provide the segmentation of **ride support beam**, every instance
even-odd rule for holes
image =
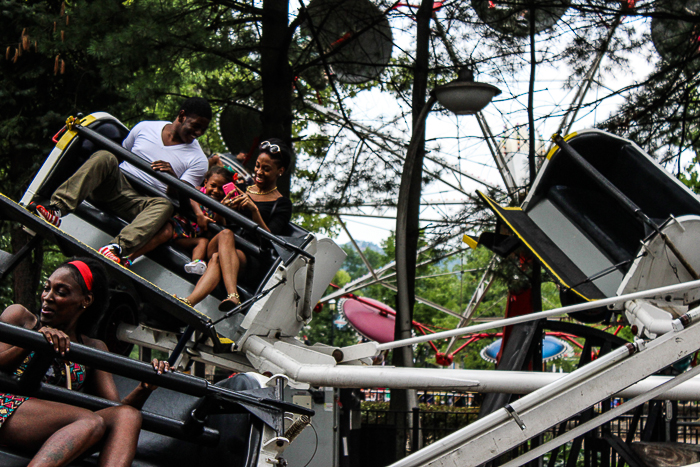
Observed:
[[[642,298],[649,298],[684,291],[688,291],[700,287],[700,279],[687,282],[666,286],[588,302],[534,313],[527,315],[510,318],[431,334],[424,336],[419,336],[407,339],[380,344],[372,341],[364,344],[374,346],[376,352],[414,344],[457,336],[461,336],[494,329],[505,326],[546,318],[564,315],[600,307],[606,307]]]
[[[466,465],[478,465],[496,458],[502,454],[538,435],[551,427],[571,418],[581,411],[647,377],[676,361],[690,355],[700,348],[700,326],[693,324],[680,331],[668,333],[648,343],[641,341],[617,349],[557,381],[534,392],[414,454],[392,465],[391,467],[415,467],[427,465],[434,467],[452,467]],[[700,372],[700,366],[696,371],[688,372],[661,386],[678,384]],[[602,419],[618,413],[611,410]],[[660,386],[651,393],[667,389]],[[638,398],[652,397],[641,394]]]

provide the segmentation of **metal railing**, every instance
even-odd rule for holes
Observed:
[[[384,436],[388,439],[402,438],[405,442],[396,443],[406,447],[403,455],[407,455],[422,447],[429,445],[478,419],[479,405],[479,395],[469,393],[447,392],[418,392],[423,404],[409,412],[398,412],[380,408],[362,408],[361,413],[361,430],[365,430],[373,436]],[[692,401],[679,401],[673,405],[674,417],[665,417],[661,423],[665,423],[667,440],[682,443],[696,444],[700,443],[700,402]],[[645,426],[649,417],[649,403],[646,403],[636,422],[634,413],[628,413],[593,431],[588,435],[598,437],[604,434],[616,436],[622,440],[639,441],[643,439]],[[389,402],[391,391],[382,389],[364,390],[365,401],[374,402]],[[557,435],[558,426],[543,433],[544,439],[550,439]],[[609,465],[617,465],[619,455],[611,450]],[[567,430],[574,428],[579,422],[578,416],[567,423]],[[594,406],[594,412],[598,414],[604,411],[603,402]],[[613,406],[620,400],[614,399],[607,403]],[[373,467],[371,461],[362,467]],[[586,450],[585,438],[583,444]]]

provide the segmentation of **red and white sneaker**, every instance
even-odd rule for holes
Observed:
[[[37,215],[56,227],[60,227],[61,223],[61,213],[59,209],[52,206],[46,207],[32,203],[31,202],[30,207]]]
[[[122,257],[122,250],[120,246],[116,244],[109,244],[99,249],[99,253],[118,264],[122,264],[123,266],[128,267],[131,265],[131,261],[128,260],[128,258],[124,259]]]

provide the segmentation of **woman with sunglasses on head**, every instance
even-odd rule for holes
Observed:
[[[105,309],[110,297],[106,273],[100,262],[87,258],[79,258],[61,264],[46,281],[41,297],[41,312],[38,318],[22,305],[11,305],[0,314],[0,322],[35,330],[42,334],[55,350],[56,356],[44,378],[44,382],[88,393],[123,404],[94,412],[66,404],[0,392],[0,444],[36,453],[27,467],[50,466],[64,466],[92,447],[99,444],[99,466],[130,466],[134,458],[141,425],[140,409],[156,386],[141,383],[121,401],[112,374],[70,362],[70,343],[75,342],[104,351],[109,350],[102,341],[88,337],[87,332]],[[18,375],[25,371],[35,354],[25,349],[0,342],[0,370]],[[152,365],[159,374],[170,369],[168,364],[154,359]]]
[[[247,187],[244,193],[236,191],[229,192],[221,202],[226,206],[239,211],[269,232],[276,234],[282,233],[290,221],[292,212],[292,203],[277,190],[277,180],[288,171],[291,160],[291,150],[281,139],[271,138],[259,145],[260,153],[256,162],[252,186]],[[208,257],[211,258],[205,273],[196,285],[194,290],[184,301],[192,306],[198,303],[214,290],[222,278],[229,296],[220,303],[219,310],[225,312],[230,311],[240,303],[240,297],[237,291],[237,276],[246,266],[248,261],[244,253],[236,249],[233,232],[225,228],[211,240],[208,249]]]

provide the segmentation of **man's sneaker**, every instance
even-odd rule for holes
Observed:
[[[207,268],[207,264],[203,261],[198,259],[192,261],[184,266],[185,271],[190,274],[203,275]]]
[[[99,253],[111,260],[119,264],[121,264],[127,267],[132,263],[127,258],[122,260],[122,250],[120,246],[116,244],[110,244],[100,248]]]
[[[33,203],[30,204],[30,209],[34,211],[37,215],[56,227],[60,227],[61,221],[61,213],[59,209],[51,206],[47,207]]]

